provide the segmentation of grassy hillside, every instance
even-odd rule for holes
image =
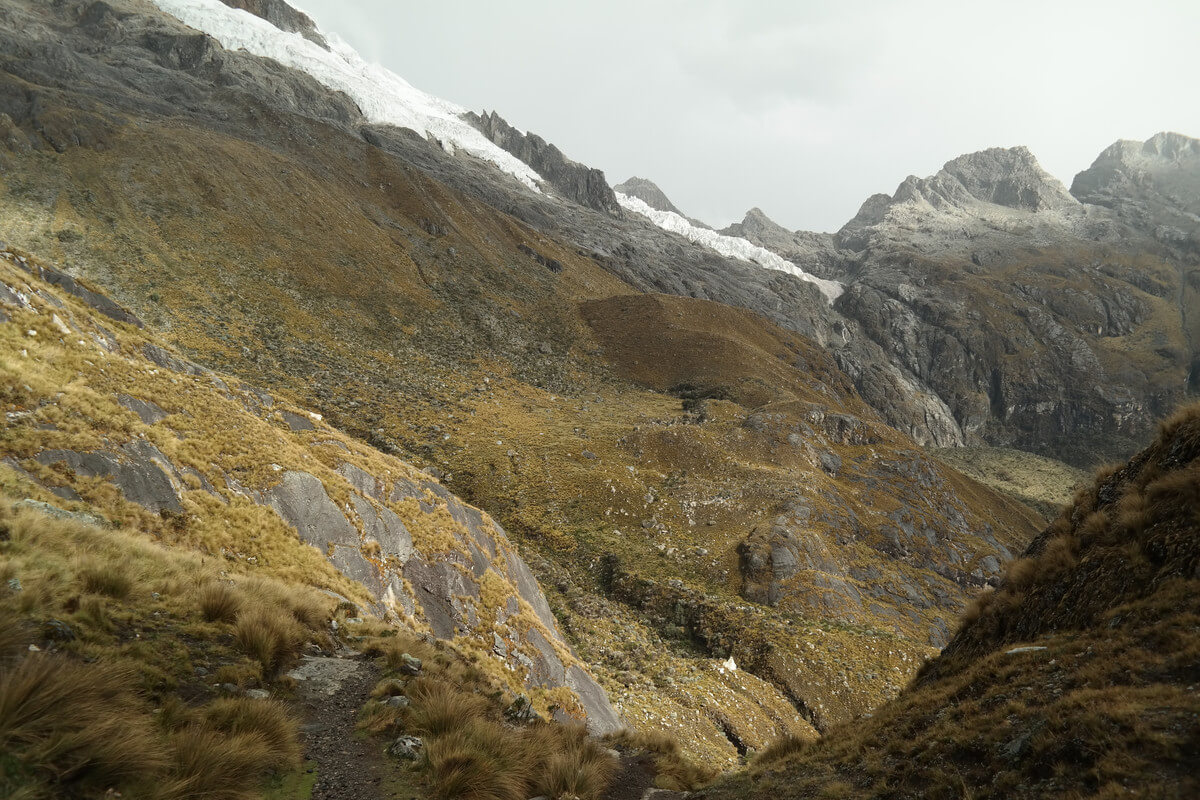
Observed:
[[[820,742],[784,741],[763,754],[747,774],[703,794],[705,798],[794,797],[1191,797],[1199,790],[1195,768],[1200,751],[1197,727],[1200,651],[1197,565],[1200,561],[1200,407],[1192,406],[1164,423],[1155,442],[1122,467],[1103,471],[1008,570],[1002,583],[968,610],[953,641],[898,699],[858,722],[830,731]]]
[[[1071,499],[1075,490],[1087,477],[1087,473],[1066,463],[1023,451],[1005,448],[975,446],[959,448],[939,448],[930,451],[935,457],[990,488],[1027,504],[1048,519],[1053,518]]]
[[[331,427],[438,472],[450,488],[490,512],[522,546],[546,587],[557,618],[583,661],[597,666],[620,712],[645,727],[674,731],[705,757],[726,765],[772,739],[854,716],[895,694],[922,659],[947,639],[951,621],[1006,557],[1033,535],[1035,517],[1025,509],[927,458],[911,441],[882,425],[818,346],[753,316],[702,301],[639,296],[588,258],[334,130],[264,112],[255,142],[156,118],[112,130],[102,152],[86,147],[8,156],[0,218],[9,235],[67,270],[90,277],[196,360],[322,414]],[[331,471],[339,452],[316,446],[311,456]],[[721,672],[730,655],[747,669]],[[527,252],[561,265],[555,273]]]

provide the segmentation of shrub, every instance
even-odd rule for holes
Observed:
[[[230,623],[235,621],[243,605],[242,595],[233,587],[225,583],[214,582],[203,585],[198,592],[198,601],[202,615],[206,621]]]

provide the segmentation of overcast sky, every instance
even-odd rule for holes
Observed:
[[[575,159],[604,170],[613,185],[633,175],[651,178],[686,213],[720,227],[756,205],[789,229],[837,230],[873,192],[891,193],[908,174],[929,175],[958,154],[994,146],[1028,145],[1047,170],[1066,183],[1117,138],[1144,139],[1163,129],[1200,137],[1200,0],[943,2],[930,0],[607,0],[600,2],[569,0],[297,0],[321,25],[425,91],[476,110],[496,110],[515,126],[538,133]]]

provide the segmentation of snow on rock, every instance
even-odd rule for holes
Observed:
[[[615,192],[618,202],[624,209],[642,215],[659,227],[683,236],[693,242],[707,247],[722,255],[758,264],[763,267],[788,273],[816,285],[827,299],[831,303],[844,292],[844,285],[839,282],[816,277],[771,251],[756,245],[742,238],[724,235],[712,230],[697,227],[677,213],[657,210],[638,198]]]
[[[365,118],[372,123],[409,128],[434,139],[451,155],[460,150],[491,163],[535,191],[540,191],[541,177],[523,162],[496,146],[460,117],[466,109],[418,90],[395,74],[379,65],[367,63],[356,51],[335,35],[323,34],[331,47],[327,50],[297,33],[282,31],[256,15],[227,6],[220,0],[152,0],[159,8],[187,25],[212,37],[228,50],[243,50],[253,55],[271,59],[285,66],[307,73],[327,88],[344,93],[357,103]]]

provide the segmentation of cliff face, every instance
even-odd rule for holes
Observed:
[[[1131,225],[1132,212],[1120,214],[1073,197],[1041,170],[1026,150],[993,150],[956,159],[931,179],[908,178],[892,197],[876,196],[836,235],[840,248],[855,251],[854,278],[838,308],[862,324],[870,337],[944,399],[966,438],[1029,449],[1087,465],[1123,453],[1188,393],[1194,355],[1194,290],[1188,288],[1196,258],[1187,251],[1186,237],[1155,235],[1153,225]],[[1185,159],[1170,177],[1174,186],[1200,186],[1200,174]],[[1186,191],[1170,192],[1177,216],[1186,205]],[[1076,182],[1083,188],[1100,180],[1093,176]],[[1167,204],[1162,193],[1155,194],[1159,208]]]

